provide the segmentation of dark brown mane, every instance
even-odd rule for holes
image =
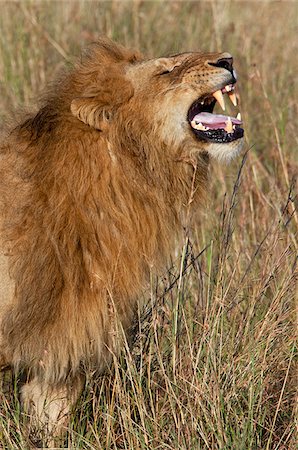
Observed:
[[[32,353],[36,359],[35,371],[40,372],[38,361],[43,358],[44,349],[49,348],[56,357],[56,369],[49,368],[51,377],[63,377],[64,367],[78,368],[91,339],[100,334],[101,323],[108,321],[110,296],[127,318],[131,315],[138,294],[146,282],[151,266],[160,267],[165,263],[174,245],[168,241],[168,233],[173,234],[179,223],[181,199],[187,204],[190,187],[191,177],[184,180],[178,177],[186,175],[177,162],[170,161],[164,142],[155,142],[150,127],[143,133],[142,111],[138,112],[136,121],[121,116],[108,140],[101,132],[77,121],[70,112],[70,99],[85,94],[85,86],[88,85],[88,96],[94,90],[97,100],[103,105],[114,105],[130,97],[131,86],[123,77],[122,61],[134,61],[136,56],[115,45],[104,41],[92,47],[91,52],[54,87],[47,102],[36,115],[29,118],[12,132],[8,144],[1,149],[1,191],[16,192],[15,199],[10,198],[1,205],[3,221],[2,234],[10,252],[11,272],[15,282],[15,302],[13,308],[7,315],[2,328],[10,358],[23,366],[32,365]],[[95,329],[90,330],[81,317],[96,307],[100,311],[101,319]],[[109,145],[117,149],[118,166],[114,166],[108,151]],[[77,332],[80,340],[73,355],[72,348]],[[200,179],[206,178],[206,167],[200,170]],[[66,352],[70,361],[61,360]],[[59,361],[62,343],[64,351]],[[117,83],[122,83],[121,89],[117,89]],[[101,307],[97,306],[100,297]]]

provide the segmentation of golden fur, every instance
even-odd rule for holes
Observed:
[[[216,61],[225,54],[188,53],[152,60],[144,60],[141,56],[103,38],[90,49],[72,69],[64,73],[51,88],[38,112],[29,116],[9,132],[3,142],[0,155],[0,187],[1,239],[9,271],[12,296],[2,300],[5,309],[2,313],[0,351],[2,364],[31,371],[29,383],[23,388],[24,402],[32,400],[40,417],[35,396],[76,379],[86,363],[101,371],[121,343],[121,335],[130,325],[138,300],[149,279],[150,271],[157,273],[167,262],[184,227],[197,210],[207,185],[208,157],[217,145],[196,140],[186,120],[188,108],[196,98],[216,90],[225,80],[225,70],[208,65],[208,61]],[[239,141],[221,145],[227,154],[236,153],[239,148]]]

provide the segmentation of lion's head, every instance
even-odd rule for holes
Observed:
[[[237,78],[233,65],[233,57],[228,53],[204,53],[190,52],[145,61],[140,55],[132,53],[109,41],[103,40],[86,56],[89,60],[88,73],[85,72],[84,58],[78,74],[79,83],[74,83],[79,90],[76,97],[71,102],[71,110],[74,116],[86,124],[103,132],[103,136],[122,135],[123,139],[133,139],[134,133],[159,138],[175,156],[183,146],[184,157],[192,158],[197,154],[208,154],[222,160],[229,160],[241,150],[243,143],[243,133],[241,116],[233,117],[212,113],[217,102],[225,109],[223,94],[227,94],[236,106],[236,97],[234,90]],[[90,60],[92,60],[92,72],[90,68]],[[81,72],[86,73],[83,79]]]

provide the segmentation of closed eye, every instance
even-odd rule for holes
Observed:
[[[180,66],[180,64],[179,64],[172,66],[172,67],[162,71],[163,72],[161,72],[156,75],[165,75],[170,73],[176,68]]]

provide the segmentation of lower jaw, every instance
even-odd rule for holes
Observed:
[[[234,141],[236,141],[242,138],[244,134],[244,130],[242,128],[238,127],[232,132],[234,133],[228,133],[221,129],[216,129],[204,131],[196,130],[192,128],[192,131],[198,139],[207,142],[221,144],[230,143]]]
[[[236,157],[240,153],[242,149],[244,144],[244,138],[239,138],[239,139],[232,141],[229,143],[225,143],[209,142],[208,149],[208,153],[211,158],[216,159],[221,162],[227,163]]]

